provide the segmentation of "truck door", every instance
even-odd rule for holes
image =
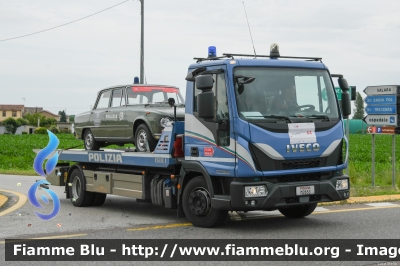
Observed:
[[[234,176],[235,172],[235,142],[232,133],[230,120],[231,114],[227,89],[227,78],[225,66],[214,66],[209,68],[203,73],[208,73],[212,75],[214,80],[213,92],[215,97],[214,107],[215,115],[213,119],[202,119],[197,116],[197,96],[200,92],[193,83],[192,94],[188,97],[193,97],[193,104],[185,116],[185,154],[188,154],[187,159],[198,161],[207,169],[211,176]]]

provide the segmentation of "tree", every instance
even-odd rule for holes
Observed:
[[[69,121],[70,123],[74,123],[74,121],[75,115],[70,115],[69,117]]]
[[[60,122],[67,122],[66,119],[66,114],[64,110],[60,111],[58,113],[60,116]]]
[[[40,120],[40,127],[48,127],[55,124],[57,122],[56,119],[52,118],[47,118],[44,116],[38,113],[31,114],[29,113],[25,115],[25,119],[27,120],[29,125],[36,126],[37,126],[38,120],[39,118]]]
[[[361,95],[358,91],[357,94],[355,104],[356,109],[353,109],[354,114],[353,119],[362,119],[364,116],[364,103]]]
[[[13,134],[15,134],[18,127],[22,126],[21,125],[18,121],[11,117],[6,119],[3,121],[4,127],[5,125],[6,132]]]

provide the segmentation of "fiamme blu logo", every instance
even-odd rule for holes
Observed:
[[[55,152],[59,144],[58,138],[51,132],[48,129],[47,131],[49,138],[48,145],[44,149],[40,150],[34,160],[33,166],[35,171],[41,176],[45,178],[53,171],[58,161],[58,152]],[[35,214],[40,218],[44,220],[49,220],[53,218],[58,214],[60,207],[60,202],[58,197],[56,193],[50,189],[44,189],[50,196],[54,205],[51,214],[43,214],[35,211]],[[36,194],[38,188],[43,184],[49,185],[46,180],[39,180],[31,186],[28,192],[28,197],[31,204],[40,209],[44,208],[37,199]],[[45,204],[48,204],[49,202],[48,198],[44,195],[42,195],[41,198]],[[50,155],[52,155],[46,162],[44,171],[43,166],[45,161]]]

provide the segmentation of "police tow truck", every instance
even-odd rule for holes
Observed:
[[[207,58],[195,58],[196,62],[189,66],[187,74],[185,113],[185,121],[172,121],[167,123],[153,152],[136,152],[132,150],[63,150],[58,159],[71,162],[57,165],[56,169],[47,179],[52,185],[65,186],[66,195],[75,207],[98,206],[103,204],[108,194],[130,197],[167,208],[176,209],[179,216],[185,215],[190,222],[199,227],[212,227],[222,222],[230,211],[278,210],[287,217],[299,218],[312,214],[318,203],[344,200],[350,197],[349,176],[343,174],[348,158],[348,141],[344,133],[343,119],[351,114],[349,87],[342,75],[331,74],[321,58],[280,56],[278,45],[272,44],[270,55],[251,55],[226,53],[218,57],[215,47],[210,47]],[[338,101],[334,88],[332,77],[336,77],[342,92],[342,101]],[[170,102],[171,108],[175,105],[172,98]]]

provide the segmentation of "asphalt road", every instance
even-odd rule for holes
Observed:
[[[207,229],[194,227],[183,217],[177,218],[176,211],[159,207],[146,203],[140,203],[133,199],[115,196],[108,196],[104,206],[80,208],[74,207],[69,200],[65,199],[64,188],[51,186],[52,190],[56,192],[60,199],[61,206],[59,214],[54,218],[48,221],[42,221],[33,212],[50,213],[52,208],[52,201],[42,210],[36,209],[29,201],[20,208],[5,215],[1,213],[5,208],[17,203],[18,199],[11,196],[7,205],[0,210],[0,265],[24,265],[24,262],[5,262],[4,251],[4,239],[13,238],[36,238],[41,237],[83,239],[193,239],[193,243],[199,243],[203,239],[398,239],[400,235],[399,219],[400,215],[400,202],[373,204],[347,205],[336,205],[317,209],[312,215],[302,219],[288,219],[276,212],[266,212],[232,213],[223,225],[217,228]],[[17,192],[27,195],[30,187],[39,177],[0,175],[0,190],[8,190]],[[376,262],[290,262],[293,265],[376,265]],[[174,262],[180,265],[194,264],[209,265],[259,265],[260,262]],[[171,265],[171,262],[101,262],[102,265]],[[57,265],[80,265],[96,264],[100,262],[57,262]],[[264,265],[287,265],[289,262],[261,262]],[[28,264],[53,265],[54,262],[34,262]],[[400,265],[398,261],[379,265]],[[44,190],[38,191],[37,195],[45,194]]]

